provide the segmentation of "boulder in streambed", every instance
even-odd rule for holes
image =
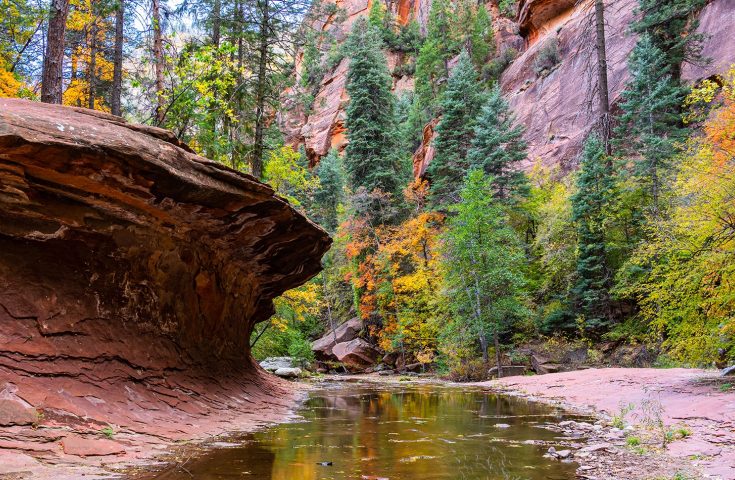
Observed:
[[[332,351],[339,361],[343,363],[347,368],[355,370],[362,370],[375,364],[380,355],[378,350],[363,339],[357,338],[348,342],[337,343],[332,349]]]
[[[355,317],[340,325],[335,329],[328,332],[320,338],[316,340],[312,343],[312,350],[318,360],[333,360],[336,358],[332,351],[333,347],[337,344],[352,341],[358,336],[362,328],[362,321],[359,317]]]
[[[506,366],[502,366],[502,369],[500,377],[501,378],[524,375],[526,371],[526,366],[511,365]],[[498,366],[491,368],[488,372],[489,377],[494,378],[498,378]]]
[[[296,361],[291,357],[267,357],[258,364],[265,370],[271,372],[275,372],[276,370],[284,368],[287,369],[293,368],[298,366]]]
[[[723,377],[728,376],[735,376],[735,365],[722,369],[724,370],[720,373]]]
[[[277,369],[273,373],[277,376],[284,378],[298,378],[302,374],[302,370],[297,367],[292,368],[282,367]]]

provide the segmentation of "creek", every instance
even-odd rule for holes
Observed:
[[[353,384],[339,382],[329,383],[312,392],[299,411],[300,421],[283,424],[215,444],[215,448],[147,478],[171,480],[199,479],[302,480],[379,480],[440,479],[493,480],[508,479],[519,480],[574,479],[577,464],[543,457],[550,446],[558,448],[567,439],[544,427],[572,417],[553,407],[476,389],[428,384]]]

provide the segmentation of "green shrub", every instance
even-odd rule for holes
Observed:
[[[560,63],[561,59],[559,51],[559,40],[555,37],[546,41],[539,50],[534,60],[533,67],[534,72],[539,76],[546,72],[550,71],[555,66]]]
[[[499,8],[501,15],[509,18],[513,18],[516,16],[518,8],[518,4],[517,0],[501,0],[499,3]]]
[[[602,340],[615,342],[618,341],[625,341],[628,343],[643,343],[647,341],[651,330],[649,323],[636,317],[632,317],[614,326],[612,330],[602,335]]]
[[[487,380],[489,378],[488,374],[489,366],[479,359],[473,360],[464,360],[452,366],[446,378],[455,382],[471,382]]]
[[[288,330],[289,344],[287,348],[288,355],[303,363],[312,363],[315,359],[314,354],[311,348],[311,342],[298,330]]]
[[[326,69],[330,72],[334,70],[337,66],[345,57],[345,52],[341,45],[334,42],[330,47],[327,53],[326,58],[325,65]]]
[[[396,66],[393,70],[392,75],[395,77],[411,76],[414,75],[416,66],[415,62],[408,62]]]
[[[494,81],[500,78],[502,74],[518,56],[518,51],[513,48],[508,48],[500,52],[498,56],[486,64],[486,65],[483,69],[483,76],[486,81]]]
[[[653,364],[654,369],[655,368],[667,369],[672,368],[679,368],[685,366],[685,365],[666,354],[659,354]]]

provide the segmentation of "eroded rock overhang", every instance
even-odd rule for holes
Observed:
[[[198,156],[166,130],[125,123],[122,119],[98,112],[13,99],[0,99],[0,397],[46,413],[46,421],[55,414],[136,427],[141,431],[170,428],[166,425],[151,426],[173,411],[181,416],[207,414],[213,409],[241,408],[247,414],[279,384],[261,375],[250,361],[248,339],[255,323],[267,319],[273,311],[272,299],[286,290],[298,286],[320,271],[320,260],[332,241],[328,235],[254,178]],[[182,432],[181,425],[170,425],[171,432]]]

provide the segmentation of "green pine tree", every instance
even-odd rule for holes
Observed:
[[[319,184],[314,193],[314,216],[318,223],[331,233],[335,232],[338,225],[338,214],[339,206],[342,200],[344,183],[342,171],[341,160],[336,150],[332,149],[327,156],[323,157],[316,168],[316,174],[319,179]]]
[[[491,53],[493,53],[495,45],[491,19],[486,7],[481,3],[470,0],[459,0],[457,4],[453,25],[459,37],[459,43],[467,49],[477,69],[480,70],[486,63]]]
[[[451,18],[454,12],[450,0],[434,0],[431,4],[427,26],[427,35],[416,62],[415,91],[419,98],[419,103],[427,112],[429,118],[436,113],[436,105],[442,91],[442,87],[449,75],[449,63],[451,59],[459,50],[460,45],[452,28]]]
[[[523,290],[526,283],[524,272],[525,257],[523,248],[514,230],[509,226],[502,207],[495,202],[492,193],[492,177],[487,176],[479,169],[473,169],[468,173],[461,195],[461,202],[449,208],[453,213],[448,220],[448,228],[443,237],[445,247],[444,258],[445,283],[448,287],[447,295],[454,314],[454,320],[447,328],[447,334],[462,345],[478,340],[484,361],[488,361],[488,339],[493,338],[498,365],[500,354],[500,336],[528,313],[523,300]]]
[[[482,97],[477,73],[467,52],[463,51],[460,55],[457,64],[453,69],[440,103],[441,118],[435,130],[437,135],[434,145],[435,154],[428,168],[434,205],[444,205],[457,202],[464,178],[469,169],[468,154],[474,134],[475,122],[482,104]]]
[[[578,241],[577,264],[576,270],[577,280],[572,293],[576,297],[578,310],[581,314],[584,321],[584,329],[591,331],[598,331],[610,323],[610,289],[612,285],[612,274],[608,266],[608,257],[605,232],[606,228],[607,210],[611,202],[614,189],[613,179],[608,164],[603,143],[597,135],[592,134],[585,143],[577,181],[577,191],[572,197],[572,207],[573,219],[577,226]]]
[[[346,125],[348,142],[344,162],[348,184],[354,191],[363,186],[368,193],[376,189],[393,194],[398,192],[402,180],[396,152],[396,137],[395,101],[391,91],[391,79],[381,47],[381,40],[377,31],[368,25],[364,19],[358,19],[348,40],[348,51],[350,62],[346,87],[350,100],[346,110]]]
[[[673,77],[665,55],[654,43],[650,35],[644,34],[640,39],[629,60],[629,67],[631,78],[623,94],[622,111],[618,135],[623,148],[634,157],[634,175],[642,186],[649,192],[654,213],[659,211],[661,191],[667,174],[671,167],[671,161],[676,151],[676,143],[681,139],[684,132],[680,126],[679,108],[683,100],[684,92]]]
[[[699,12],[706,4],[708,0],[639,0],[639,6],[636,12],[638,20],[632,24],[632,31],[641,34],[647,34],[655,46],[663,52],[665,63],[669,66],[670,72],[674,79],[678,81],[680,77],[681,65],[686,61],[700,61],[703,36],[695,33],[698,23],[697,17]]]
[[[503,97],[500,89],[497,85],[491,91],[477,118],[471,147],[468,153],[468,161],[471,166],[481,168],[494,178],[494,190],[496,198],[503,202],[508,202],[529,194],[529,186],[526,175],[519,168],[518,163],[527,158],[527,145],[523,138],[523,127],[515,124],[515,118],[508,103]]]

